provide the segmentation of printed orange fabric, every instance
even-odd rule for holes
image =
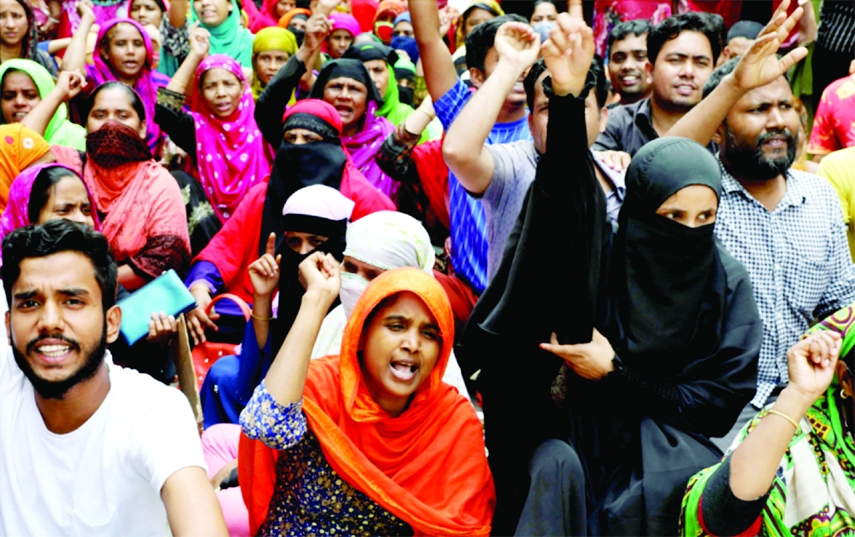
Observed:
[[[12,181],[24,170],[49,152],[50,147],[44,139],[38,133],[18,123],[0,126],[0,215],[5,210]]]
[[[310,428],[318,439],[327,460],[339,475],[387,510],[408,523],[419,535],[489,535],[495,501],[495,491],[485,453],[481,427],[472,407],[455,389],[441,382],[453,343],[453,315],[445,292],[435,279],[418,269],[406,268],[389,271],[372,281],[358,302],[345,329],[340,357],[327,357],[310,363],[302,407]],[[425,302],[435,317],[442,333],[442,351],[434,369],[415,395],[407,410],[396,418],[390,417],[374,400],[364,382],[357,352],[365,321],[383,299],[402,292],[413,292]],[[276,456],[289,456],[287,451],[277,453],[263,445],[242,435],[238,466],[244,499],[250,511],[250,530],[256,533],[267,515],[275,483]]]

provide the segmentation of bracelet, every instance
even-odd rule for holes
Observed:
[[[767,415],[770,414],[778,416],[785,419],[791,423],[795,428],[798,433],[801,429],[800,425],[792,418],[782,412],[772,409],[767,409]]]
[[[55,24],[59,24],[61,22],[60,20],[53,17],[49,17],[48,20],[50,22]]]
[[[267,322],[274,320],[275,317],[266,318],[260,317],[256,315],[251,310],[251,317],[255,319],[260,321]]]

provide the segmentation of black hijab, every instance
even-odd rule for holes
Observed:
[[[703,185],[712,189],[719,199],[721,194],[721,173],[717,162],[707,149],[692,140],[667,136],[648,143],[634,157],[626,176],[626,197],[619,216],[619,227],[612,255],[612,279],[610,340],[618,344],[617,352],[623,361],[630,362],[649,357],[644,366],[666,376],[678,373],[687,356],[707,356],[717,349],[721,336],[727,279],[720,259],[712,224],[691,228],[656,214],[658,207],[679,190],[691,185]]]
[[[267,238],[271,233],[275,233],[277,251],[279,250],[286,230],[284,226],[282,212],[285,203],[294,192],[305,187],[320,184],[339,190],[345,165],[347,160],[336,128],[317,115],[306,112],[297,112],[287,116],[283,126],[283,134],[292,128],[303,128],[319,134],[324,139],[320,141],[306,144],[295,144],[283,141],[275,158],[269,181],[263,209],[261,232],[259,239],[259,255],[264,255]],[[307,103],[306,108],[310,109],[311,105]]]
[[[356,59],[343,59],[332,60],[326,63],[318,75],[309,96],[311,98],[323,99],[325,87],[329,81],[338,78],[350,78],[359,82],[365,85],[367,90],[367,98],[374,101],[380,105],[384,102],[383,98],[379,93],[369,73],[361,61]]]

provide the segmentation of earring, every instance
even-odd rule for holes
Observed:
[[[850,398],[850,395],[846,394],[843,388],[841,388],[840,392],[840,396],[842,400],[846,400],[846,399]]]

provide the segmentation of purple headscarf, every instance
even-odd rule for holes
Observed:
[[[0,242],[7,235],[16,229],[32,224],[29,218],[29,204],[34,182],[41,171],[48,168],[57,167],[65,169],[80,180],[86,189],[86,184],[77,172],[71,168],[62,164],[50,163],[30,167],[19,174],[11,184],[6,208],[0,220]],[[87,192],[90,201],[95,230],[100,232],[100,222],[97,215],[96,203],[87,187]]]
[[[385,118],[375,115],[379,105],[373,100],[367,103],[363,128],[360,132],[350,137],[342,137],[342,141],[350,155],[355,166],[366,178],[371,184],[395,201],[400,183],[384,173],[377,163],[375,157],[385,139],[395,130],[395,126]],[[389,81],[394,84],[394,79]]]
[[[150,37],[143,27],[135,20],[128,18],[115,18],[100,27],[93,56],[94,65],[86,65],[87,80],[97,87],[106,82],[118,80],[111,67],[104,61],[100,53],[102,41],[109,31],[118,24],[123,23],[129,24],[135,27],[141,35],[146,51],[144,66],[133,88],[141,98],[145,107],[147,132],[146,141],[153,155],[157,158],[160,153],[160,145],[162,141],[162,135],[160,127],[154,120],[157,91],[157,87],[165,87],[169,82],[169,78],[162,74],[152,70],[153,58],[153,47]]]

